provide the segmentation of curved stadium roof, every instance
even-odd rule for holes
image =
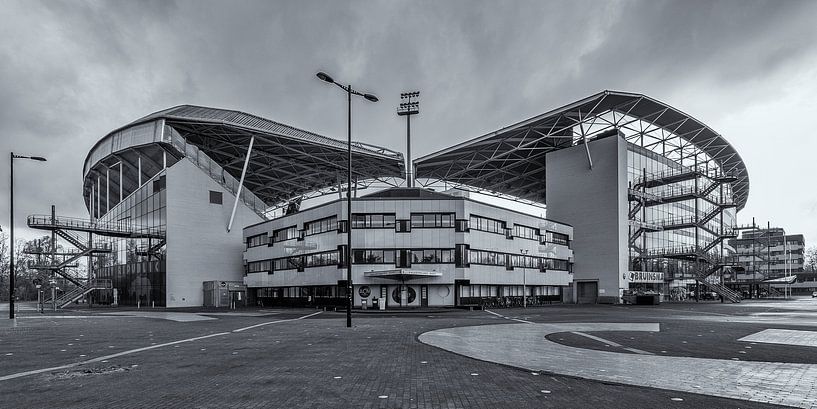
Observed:
[[[335,186],[346,179],[347,143],[239,111],[188,105],[183,105],[153,113],[109,133],[94,145],[86,157],[83,170],[86,205],[90,190],[99,177],[105,177],[105,169],[119,162],[125,163],[130,170],[130,178],[136,177],[135,154],[141,157],[142,166],[155,168],[162,166],[163,155],[174,161],[193,153],[200,156],[201,152],[236,180],[240,177],[250,138],[256,137],[244,186],[268,206],[295,198],[318,189]],[[353,141],[353,177],[361,180],[388,177],[401,177],[404,172],[404,160],[401,152]],[[133,186],[136,182],[123,178],[122,184]],[[118,186],[111,186],[111,191],[117,191]]]
[[[627,140],[655,152],[658,146],[662,155],[687,166],[696,163],[699,167],[717,165],[723,172],[734,175],[737,179],[733,185],[733,195],[739,211],[745,206],[749,190],[748,172],[739,154],[722,136],[701,122],[679,110],[642,94],[613,91],[605,91],[521,122],[425,156],[414,161],[416,177],[457,183],[545,204],[545,153],[575,145],[583,139],[591,140],[615,129],[623,133]]]

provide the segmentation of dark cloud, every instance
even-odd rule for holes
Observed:
[[[47,164],[19,164],[17,220],[30,213],[47,211],[52,202],[63,212],[79,216],[84,213],[80,190],[82,162],[90,146],[110,130],[157,110],[186,103],[238,109],[331,136],[343,136],[345,116],[343,94],[313,77],[321,69],[338,79],[379,95],[381,103],[355,102],[354,138],[396,149],[404,148],[404,122],[394,114],[400,91],[421,90],[421,114],[412,122],[414,158],[606,89],[642,92],[671,104],[712,125],[732,141],[747,162],[753,182],[749,205],[743,213],[769,219],[779,212],[774,203],[757,193],[774,187],[762,175],[770,164],[763,152],[764,132],[741,124],[757,121],[757,109],[774,110],[805,88],[815,89],[814,70],[817,3],[805,1],[445,1],[305,1],[296,2],[148,1],[68,2],[3,2],[0,19],[0,153],[11,150],[49,156]],[[817,224],[783,217],[779,222],[817,237]],[[7,180],[7,162],[0,162],[0,180]],[[7,214],[7,200],[0,200],[0,213]],[[791,80],[809,78],[807,82],[793,86]]]

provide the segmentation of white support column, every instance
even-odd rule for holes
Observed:
[[[99,175],[97,178],[96,196],[96,201],[97,217],[98,217],[102,216],[101,211],[100,201],[101,193],[101,179]]]
[[[94,208],[95,210],[94,201],[94,188],[92,183],[89,198],[90,218],[92,221],[94,218]]]
[[[141,155],[138,155],[138,164],[137,168],[138,174],[138,186],[137,188],[142,186],[142,172],[141,159]]]
[[[593,167],[592,157],[591,156],[586,135],[583,134],[582,138],[583,138],[584,145],[588,161],[589,167],[589,169],[592,169]]]
[[[165,169],[167,168],[167,164],[166,151],[163,150],[163,169]]]
[[[106,167],[106,209],[110,209],[110,180],[110,169]]]
[[[243,184],[251,155],[254,142],[254,136],[252,136],[250,141],[241,176],[237,190],[235,193],[235,199],[231,214],[227,228],[227,232],[229,233],[232,227],[232,226],[243,186]]]
[[[120,160],[119,167],[119,200],[120,204],[123,198],[123,166],[122,168],[123,164]]]

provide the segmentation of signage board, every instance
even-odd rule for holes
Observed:
[[[636,283],[664,283],[664,272],[652,272],[634,271],[630,271],[628,275],[629,282]]]

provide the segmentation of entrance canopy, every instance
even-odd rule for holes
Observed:
[[[739,154],[722,136],[701,122],[679,110],[644,95],[614,91],[605,91],[532,118],[425,156],[414,161],[416,176],[430,184],[443,181],[546,204],[545,185],[545,155],[549,152],[577,145],[593,139],[620,133],[629,142],[659,154],[682,165],[710,170],[719,169],[722,173],[734,175],[733,194],[738,211],[745,206],[749,190],[748,172]]]
[[[798,276],[794,275],[789,275],[791,276],[784,276],[776,278],[769,279],[763,280],[764,283],[777,284],[790,284],[795,282]]]
[[[442,273],[434,271],[426,271],[406,269],[395,269],[393,270],[388,270],[364,272],[364,277],[371,278],[385,278],[403,281],[422,278],[433,277],[438,277],[442,276]]]

